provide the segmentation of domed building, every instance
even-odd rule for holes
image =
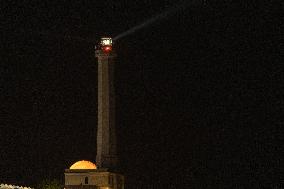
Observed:
[[[74,163],[70,168],[65,170],[65,189],[124,189],[124,176],[118,172],[117,167],[118,158],[117,154],[116,145],[115,120],[114,93],[114,83],[113,79],[114,75],[114,58],[116,55],[112,48],[112,39],[104,37],[101,40],[99,47],[96,51],[96,56],[98,59],[98,114],[97,137],[97,144],[96,165],[90,161],[82,160]]]
[[[124,177],[120,174],[109,171],[106,169],[100,168],[102,169],[97,169],[97,166],[93,163],[89,161],[83,160],[76,162],[72,165],[71,164],[70,168],[65,170],[65,188],[68,189],[123,189]]]

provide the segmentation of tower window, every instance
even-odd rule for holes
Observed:
[[[85,184],[88,184],[88,177],[85,177]]]
[[[113,176],[109,176],[109,183],[112,187],[113,183]]]

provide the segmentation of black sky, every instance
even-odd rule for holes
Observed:
[[[118,56],[116,66],[116,111],[119,142],[120,168],[125,174],[128,188],[147,183],[144,188],[149,188],[154,185],[158,188],[226,188],[278,188],[283,180],[283,164],[279,153],[284,150],[281,144],[283,120],[283,71],[280,53],[284,45],[281,41],[280,2],[274,1],[240,3],[233,1],[209,1],[197,2],[190,7],[118,41],[116,45]],[[174,5],[179,2],[142,0],[122,1],[80,1],[72,2],[22,1],[18,3],[2,0],[0,4],[1,30],[0,96],[1,100],[0,119],[0,182],[15,184],[35,185],[44,178],[52,178],[63,179],[64,170],[77,160],[86,159],[94,161],[96,152],[97,98],[97,68],[93,41],[104,35],[114,36],[136,25]]]

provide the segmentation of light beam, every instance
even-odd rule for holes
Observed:
[[[122,33],[113,38],[113,40],[117,40],[129,35],[139,30],[152,24],[157,21],[161,20],[178,12],[187,8],[191,5],[195,4],[196,3],[201,0],[196,0],[190,1],[186,0],[181,3],[173,7],[168,9],[161,13],[149,19],[142,23],[137,25]]]

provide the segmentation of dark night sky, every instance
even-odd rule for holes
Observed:
[[[284,122],[282,112],[284,107],[283,92],[283,69],[280,63],[280,50],[283,45],[280,40],[280,6],[277,1],[264,1],[260,4],[252,1],[244,4],[233,1],[208,1],[203,4],[197,1],[190,7],[122,39],[115,44],[118,54],[115,74],[117,107],[116,111],[119,142],[120,168],[125,174],[129,189],[133,183],[140,185],[147,182],[146,189],[153,185],[168,188],[173,184],[182,188],[260,188],[264,186],[270,188],[280,188],[281,177],[283,183],[283,164],[279,153],[284,150],[279,141],[283,136],[281,128]],[[86,159],[94,161],[96,152],[97,98],[97,67],[94,52],[94,43],[78,40],[82,38],[92,41],[106,34],[114,36],[136,25],[174,5],[177,1],[154,1],[146,0],[118,1],[107,0],[103,1],[49,2],[42,1],[0,2],[1,33],[0,94],[0,182],[33,186],[45,178],[63,179],[63,171],[77,160]]]

